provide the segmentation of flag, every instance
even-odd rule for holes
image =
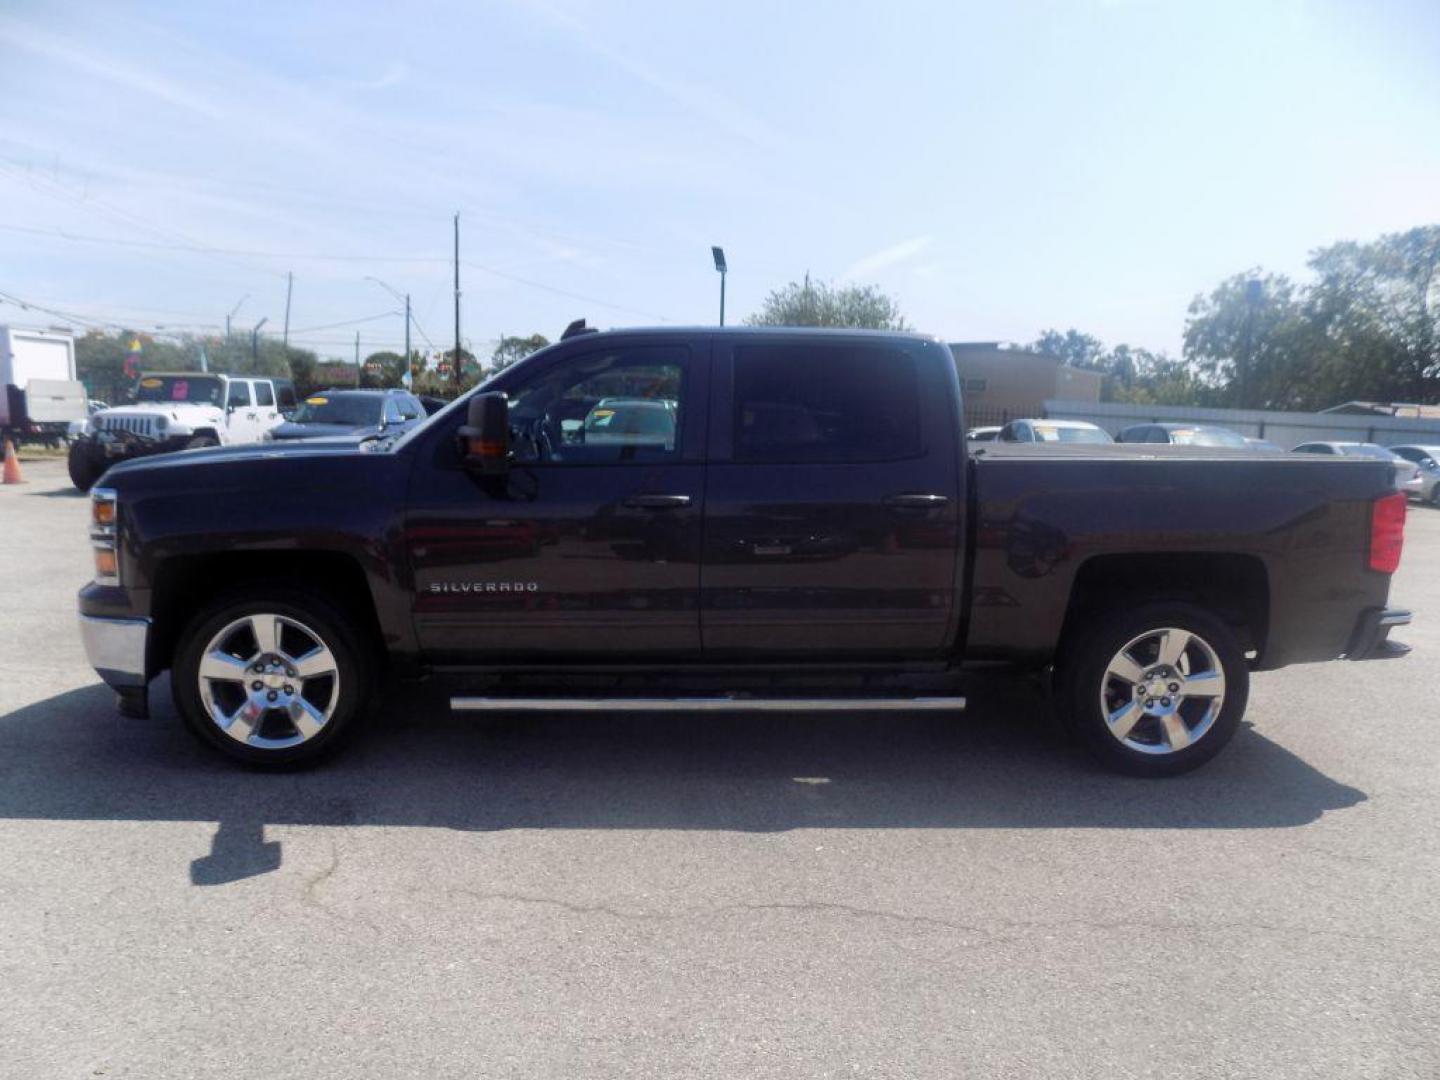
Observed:
[[[130,342],[129,351],[123,363],[122,371],[126,378],[134,379],[139,376],[142,345],[137,336]]]

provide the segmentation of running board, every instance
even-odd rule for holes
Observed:
[[[457,696],[450,699],[450,709],[457,711],[510,712],[754,712],[961,711],[967,705],[964,697],[774,698],[713,696],[709,697],[553,698],[531,697],[487,697]]]

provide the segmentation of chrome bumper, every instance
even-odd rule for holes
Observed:
[[[146,658],[150,620],[146,618],[105,618],[82,614],[79,616],[81,636],[89,662],[105,682],[115,688],[146,686]]]

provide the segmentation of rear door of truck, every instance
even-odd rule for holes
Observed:
[[[833,660],[940,655],[950,644],[958,617],[959,556],[964,510],[958,407],[952,359],[944,346],[920,338],[783,333],[737,334],[718,338],[712,385],[701,584],[701,633],[706,660]]]

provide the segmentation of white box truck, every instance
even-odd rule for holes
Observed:
[[[71,421],[84,420],[88,414],[86,391],[76,377],[74,337],[68,331],[27,329],[0,325],[0,431],[0,437],[21,441],[40,441],[56,444],[63,442]]]

